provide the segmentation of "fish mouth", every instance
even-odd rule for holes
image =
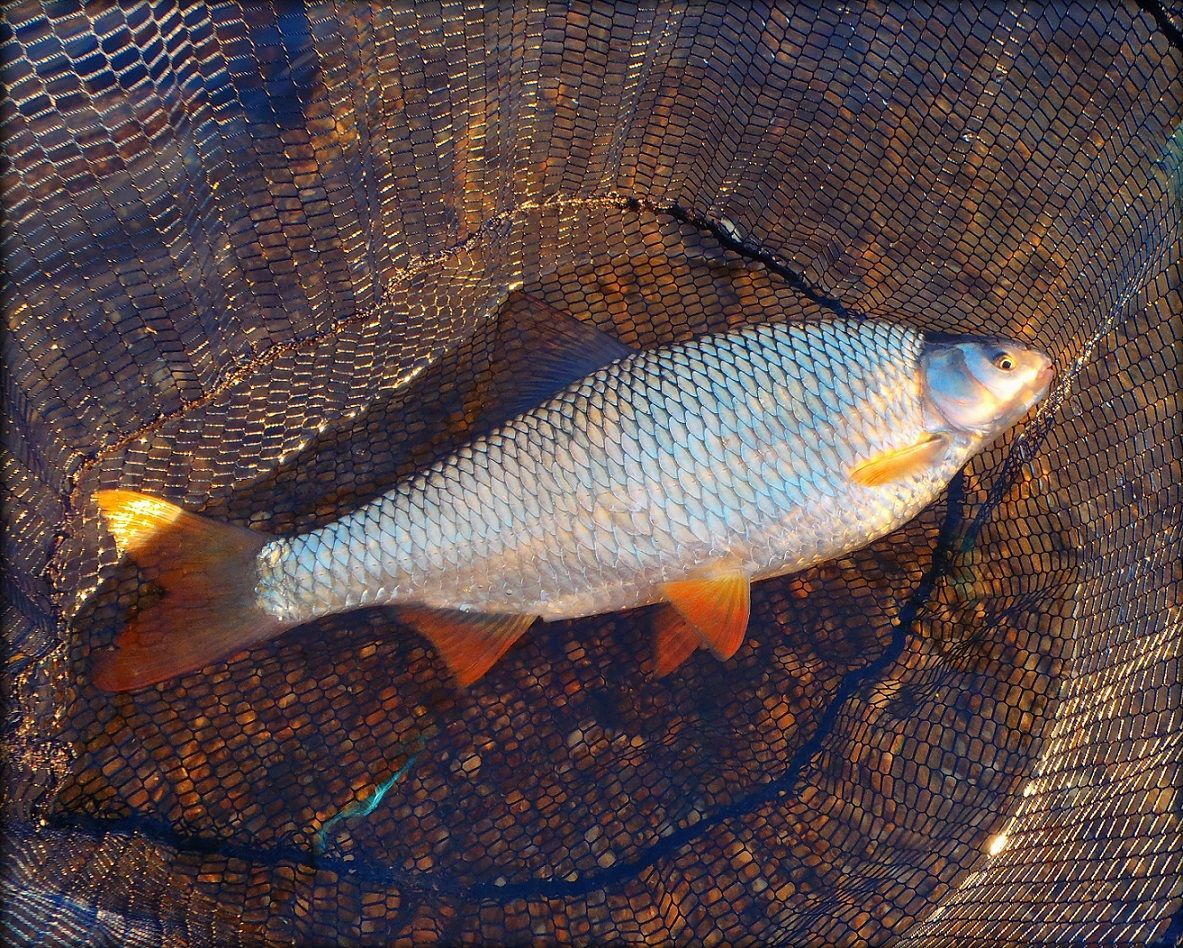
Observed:
[[[1056,377],[1056,370],[1054,365],[1051,360],[1044,357],[1044,364],[1037,373],[1034,380],[1034,401],[1041,401],[1046,395]]]
[[[1017,404],[1016,408],[1022,407],[1013,420],[1016,420],[1042,402],[1046,397],[1057,374],[1056,370],[1050,358],[1041,353],[1035,352],[1040,364],[1037,370],[1023,391],[1024,398]]]

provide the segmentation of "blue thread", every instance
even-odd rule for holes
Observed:
[[[323,852],[326,842],[327,834],[334,825],[345,819],[367,816],[375,810],[389,790],[408,773],[419,755],[417,751],[387,780],[378,786],[369,797],[354,801],[324,823],[316,835],[314,845],[316,852]]]

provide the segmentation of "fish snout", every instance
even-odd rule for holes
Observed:
[[[1040,365],[1036,372],[1033,382],[1033,387],[1036,401],[1042,400],[1049,390],[1057,375],[1055,367],[1051,359],[1042,353],[1037,353]]]

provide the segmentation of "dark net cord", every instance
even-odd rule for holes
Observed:
[[[1170,943],[1179,936],[1178,628],[1183,506],[1178,395],[1183,119],[1179,14],[1169,5],[1139,0],[1040,7],[550,4],[113,6],[14,4],[4,10],[5,376],[5,840],[0,917],[7,941],[51,944],[491,942]],[[642,348],[765,319],[885,315],[928,330],[1007,333],[1050,349],[1061,372],[1036,417],[957,476],[940,502],[902,530],[835,563],[755,586],[749,643],[726,664],[698,655],[667,680],[649,675],[646,611],[558,624],[525,638],[479,686],[458,694],[429,646],[380,609],[323,619],[221,665],[133,696],[97,692],[89,662],[151,590],[114,552],[90,501],[96,488],[143,488],[224,520],[283,535],[321,525],[377,495],[481,429],[526,335],[507,303],[519,289]]]
[[[1176,49],[1183,49],[1183,9],[1174,4],[1166,4],[1157,0],[1138,0],[1138,6],[1149,13],[1154,19],[1156,26]]]

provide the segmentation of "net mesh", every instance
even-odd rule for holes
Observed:
[[[922,943],[1173,940],[1180,932],[1180,462],[1181,40],[1179,11],[1152,3],[976,4],[550,4],[94,5],[16,2],[3,11],[6,277],[4,930],[8,939],[67,944],[605,940]],[[844,312],[893,317],[923,328],[1008,333],[1054,352],[1061,376],[1039,419],[971,464],[937,505],[904,529],[839,561],[754,587],[749,642],[726,664],[699,655],[666,680],[649,675],[646,612],[616,614],[536,629],[475,687],[458,694],[431,648],[381,609],[324,619],[198,674],[136,694],[102,695],[89,683],[89,662],[145,593],[96,520],[95,489],[132,486],[274,534],[316,527],[371,498],[475,432],[504,377],[518,288],[640,347],[743,323]]]

